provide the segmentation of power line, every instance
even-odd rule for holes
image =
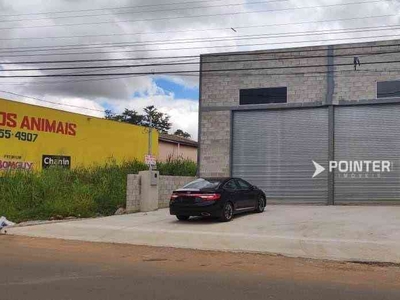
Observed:
[[[244,2],[239,3],[227,4],[214,5],[202,6],[196,6],[179,8],[165,9],[150,10],[140,11],[131,11],[117,12],[97,14],[92,14],[73,16],[56,16],[40,18],[32,19],[24,19],[4,20],[0,20],[0,23],[11,22],[29,21],[48,20],[61,19],[76,18],[87,17],[110,16],[122,14],[138,14],[158,12],[180,11],[184,10],[203,9],[222,7],[241,6],[248,5],[264,4],[279,3],[287,2],[290,0],[277,0],[267,1],[262,1],[250,2],[242,3]]]
[[[217,37],[184,39],[151,40],[132,43],[123,42],[119,43],[99,43],[85,44],[81,45],[77,44],[63,45],[51,47],[47,46],[25,47],[14,47],[0,48],[0,53],[8,52],[12,51],[13,53],[18,52],[47,51],[57,51],[81,49],[110,48],[119,47],[126,47],[156,45],[179,44],[186,44],[206,42],[218,42],[229,41],[259,39],[290,37],[308,36],[330,34],[343,34],[363,32],[367,32],[391,30],[395,30],[400,29],[400,25],[385,25],[383,26],[376,26],[352,28],[339,29],[316,31],[293,32],[270,34],[256,34],[246,35]],[[24,49],[22,50],[14,50],[16,49]]]
[[[99,66],[84,66],[62,67],[54,67],[32,68],[3,69],[4,72],[15,72],[38,71],[44,71],[67,70],[91,70],[123,68],[138,68],[149,67],[172,66],[197,65],[200,63],[198,62],[184,62],[173,62],[162,63],[140,64],[119,65]],[[207,65],[214,64],[219,64],[247,62],[257,62],[282,60],[293,59],[299,59],[298,57],[294,58],[258,58],[254,59],[232,60],[215,61],[207,62]],[[326,55],[321,55],[319,56],[314,56],[300,57],[300,59],[314,58],[326,58]],[[353,57],[354,55],[350,54],[346,54],[340,55],[333,55],[333,57]],[[302,67],[306,68],[310,67],[314,67],[317,65],[309,65],[305,66],[295,66],[298,67]],[[274,67],[271,69],[276,69],[293,68],[291,67],[287,67]],[[400,53],[400,48],[399,50],[390,52],[393,53]],[[340,64],[335,64],[335,66],[340,66]],[[349,64],[344,65],[353,65],[353,63]],[[381,52],[377,54],[382,54]],[[384,54],[387,54],[386,51]],[[368,54],[371,55],[371,53]]]
[[[6,14],[0,15],[0,17],[10,17],[21,16],[34,15],[57,14],[71,13],[78,12],[96,11],[107,10],[111,10],[128,9],[132,8],[151,7],[165,6],[180,5],[194,4],[201,3],[220,2],[224,2],[226,0],[207,0],[203,1],[197,1],[175,2],[164,3],[154,4],[138,5],[132,6],[128,6],[110,7],[91,9],[70,10],[64,11],[57,11],[39,12],[35,13],[17,14]],[[287,0],[282,0],[282,2],[285,2],[289,0]]]
[[[186,30],[164,31],[158,31],[146,33],[142,32],[132,33],[117,34],[95,35],[86,35],[64,36],[36,37],[24,38],[0,38],[0,40],[17,40],[24,39],[28,40],[43,39],[53,39],[76,38],[103,37],[127,36],[142,35],[164,34],[167,33],[179,33],[200,32],[213,31],[230,30],[231,32],[231,27],[221,27],[219,28],[197,29]],[[320,20],[299,22],[291,23],[265,24],[261,25],[239,26],[234,25],[235,29],[243,29],[258,28],[273,27],[284,26],[297,25],[314,24],[334,22],[343,21],[355,21],[368,19],[381,18],[387,18],[399,15],[397,14],[389,14],[385,15],[377,15],[358,17],[346,18],[342,18],[330,20]]]
[[[376,74],[366,74],[369,73],[380,73],[378,74],[387,73],[391,73],[395,72],[396,76],[400,74],[400,69],[387,69],[383,70],[371,69],[360,70],[354,71],[354,69],[349,69],[347,70],[335,70],[330,73],[335,73],[340,75],[336,75],[335,74],[335,78],[342,77],[354,78],[354,75],[367,76],[371,76],[376,77]],[[233,75],[239,77],[243,76],[247,77],[251,76],[255,77],[260,76],[295,76],[316,77],[320,78],[322,74],[323,75],[327,75],[329,73],[326,71],[314,71],[310,72],[303,72],[281,73],[236,73]],[[228,75],[224,74],[211,74],[211,73],[206,76],[215,77],[224,77]],[[190,74],[180,75],[181,76],[194,77],[198,77],[198,75]],[[342,74],[350,74],[348,75],[341,75]],[[97,79],[91,79],[94,81]]]
[[[93,70],[89,69],[87,70],[85,70],[77,72],[69,73],[70,74],[76,74],[89,73],[97,71],[96,69]],[[109,70],[119,69],[122,67],[118,66],[105,66],[104,70],[105,69],[111,69]],[[195,59],[193,59],[192,57],[192,59],[188,59],[181,61],[171,61],[168,63],[174,64],[172,63],[185,62],[189,62]]]
[[[195,58],[199,58],[199,55],[184,55],[180,56],[168,56],[146,57],[120,58],[96,59],[59,60],[52,60],[30,61],[24,61],[10,62],[8,61],[0,62],[0,65],[29,64],[42,64],[85,63],[103,62],[122,61],[130,61],[153,60],[178,59]],[[397,49],[396,51],[386,51],[374,52],[363,54],[359,53],[347,54],[344,55],[336,54],[332,56],[327,55],[321,56],[304,56],[273,58],[269,60],[289,59],[310,58],[327,57],[350,56],[357,54],[362,56],[366,55],[387,54],[397,53]],[[358,46],[354,45],[343,47],[339,45],[334,45],[336,50],[352,50],[374,48],[379,48],[396,47],[400,46],[400,42],[395,44],[383,45],[368,45]],[[280,49],[276,51],[270,50],[260,50],[263,51],[268,51],[263,54],[269,55],[276,54],[292,54],[302,52],[302,53],[321,52],[321,49],[304,49],[294,48],[294,50]],[[259,55],[259,53],[247,52],[242,52],[236,53],[227,52],[223,53],[203,54],[206,55],[212,55],[213,57],[234,56],[244,56]]]
[[[76,74],[89,73],[97,70],[86,70],[84,71],[69,73],[70,74]],[[63,83],[63,84],[71,82],[76,82],[76,80],[71,80],[67,81],[65,80],[61,80],[63,81],[59,81],[59,83]],[[89,81],[94,81],[90,79],[82,80],[82,79],[78,81],[82,82]],[[95,81],[108,80],[108,78],[107,78],[102,78]],[[136,76],[133,75],[129,76],[125,76],[128,77],[142,77],[140,76]],[[5,84],[9,85],[10,83],[8,82],[6,83],[2,82],[4,83],[0,83],[0,85],[3,84],[3,85]],[[118,69],[118,67],[110,67],[110,69]],[[187,61],[194,60],[192,59],[187,59]],[[121,76],[117,78],[114,79],[118,79],[122,78]],[[58,83],[53,81],[52,81],[52,83]],[[18,85],[21,85],[21,83],[18,83]],[[34,83],[36,83],[35,81]],[[23,85],[25,85],[24,83]]]
[[[181,74],[185,74],[202,73],[200,74],[227,72],[239,72],[244,70],[247,71],[271,70],[292,69],[323,68],[329,67],[331,66],[335,67],[350,66],[354,65],[353,61],[352,63],[327,64],[296,66],[267,67],[243,68],[218,69],[210,70],[181,70],[163,71],[141,72],[110,73],[88,74],[52,74],[30,75],[0,75],[0,78],[27,78],[68,77],[94,77],[128,75],[154,75]],[[400,63],[400,60],[393,60],[389,61],[383,61],[363,62],[363,65],[388,64],[386,63]]]
[[[117,51],[91,52],[75,52],[59,53],[55,54],[47,53],[27,55],[3,55],[3,57],[21,57],[52,56],[75,55],[109,54],[114,53],[131,53],[146,52],[169,51],[198,50],[205,49],[221,48],[244,47],[250,47],[270,45],[297,44],[314,43],[329,42],[355,40],[369,39],[373,39],[385,37],[399,37],[399,35],[388,34],[390,35],[366,36],[362,37],[338,38],[334,39],[311,40],[295,41],[291,41],[267,43],[240,44],[232,45],[217,45],[211,46],[189,47],[170,48],[148,49],[123,50]]]
[[[189,61],[200,58],[196,55],[195,58],[189,59],[183,62],[181,61],[176,61],[164,63],[141,64],[137,65],[122,65],[100,66],[93,66],[71,67],[42,68],[31,68],[9,69],[3,69],[3,72],[20,71],[33,71],[56,70],[83,69],[110,69],[125,68],[148,67],[159,66],[194,65],[198,65],[200,62],[191,62]],[[217,64],[245,62],[262,62],[266,61],[287,60],[296,60],[314,58],[324,58],[333,57],[337,58],[342,57],[354,57],[354,53],[352,54],[346,54],[324,55],[301,56],[291,57],[269,58],[246,59],[234,60],[228,60],[210,61],[205,64]],[[370,52],[364,56],[380,55],[391,54],[396,54],[400,53],[400,49],[393,51]]]
[[[0,85],[20,85],[18,86],[25,85],[23,86],[28,85],[34,84],[32,85],[51,84],[59,84],[89,82],[93,82],[111,80],[118,80],[127,78],[140,77],[146,77],[149,75],[129,75],[127,76],[111,76],[107,78],[84,79],[76,80],[69,80],[49,81],[31,82],[27,82],[23,83],[19,82],[1,82]],[[183,77],[188,76],[192,76],[192,74],[188,75],[183,75]],[[199,75],[194,75],[197,76]]]
[[[93,82],[109,80],[118,80],[127,78],[138,77],[142,77],[149,76],[149,73],[144,75],[128,75],[124,76],[120,75],[109,76],[108,78],[98,78],[78,80],[59,81],[35,82],[31,82],[27,83],[28,84],[40,85],[55,84],[76,83]],[[245,77],[252,76],[296,76],[319,77],[322,75],[326,75],[327,71],[315,71],[311,72],[279,73],[235,73],[234,76],[247,76]],[[380,70],[370,70],[372,69],[364,70],[359,70],[355,71],[353,69],[349,70],[336,70],[332,73],[342,73],[344,74],[349,73],[358,74],[363,73],[362,76],[376,76],[376,74],[364,74],[367,73],[378,73],[387,72],[385,73],[395,72],[399,73],[400,69]],[[179,77],[198,77],[198,74],[179,74]],[[1,83],[1,84],[6,85],[12,85],[25,86],[26,83]],[[226,76],[226,74],[207,74],[207,76],[215,77],[219,77]],[[346,76],[341,74],[340,77],[349,77],[353,78],[353,75]],[[104,77],[108,76],[106,73]],[[337,77],[340,75],[334,75]]]
[[[320,77],[320,74],[325,74],[328,72],[324,71],[325,72],[311,72],[307,73],[303,72],[291,73],[278,73],[274,74],[268,73],[264,74],[258,73],[260,74],[248,73],[250,74],[240,73],[234,75],[237,76],[294,76],[303,75],[309,77]],[[20,97],[31,98],[31,99],[46,103],[63,106],[83,109],[101,112],[106,112],[103,110],[94,109],[80,106],[79,106],[57,102],[49,101],[42,99],[28,96],[19,94],[12,92],[0,90],[0,92],[15,95]],[[350,72],[355,74],[360,73],[382,72],[382,70],[361,70],[357,71],[351,70],[334,70],[333,73],[350,73]],[[93,79],[85,80],[88,81],[93,81],[108,80],[121,79],[119,78]],[[65,81],[58,82],[54,82],[42,83],[44,84],[65,83]],[[388,70],[385,72],[390,72],[395,71],[399,73],[400,69],[394,69],[392,70]],[[221,74],[208,74],[214,76],[225,76],[227,75]],[[374,74],[364,74],[361,76],[377,76]],[[126,77],[131,77],[135,75],[125,76]],[[81,80],[74,82],[83,82]],[[342,75],[340,77],[348,77]],[[188,74],[187,76],[194,76]]]
[[[176,62],[174,63],[160,63],[132,65],[123,65],[101,66],[87,66],[65,67],[55,67],[35,68],[31,68],[9,69],[4,69],[1,71],[6,72],[31,71],[40,71],[63,70],[70,70],[93,69],[101,69],[128,68],[134,68],[147,67],[164,66],[168,66],[191,65],[197,65],[200,63],[196,62]]]
[[[81,63],[98,62],[119,61],[127,61],[148,60],[160,60],[169,59],[190,58],[199,58],[199,55],[187,55],[185,56],[176,56],[150,57],[128,58],[121,58],[99,59],[95,59],[73,60],[67,60],[47,61],[49,60],[41,61],[33,61],[11,62],[0,62],[0,65],[19,64],[51,64],[58,63],[56,64],[65,63]]]
[[[49,101],[42,99],[34,97],[24,95],[8,91],[0,90],[0,92],[17,96],[39,101],[42,102],[56,105],[60,105],[70,107],[88,110],[102,112],[104,113],[106,111],[102,110],[89,108],[81,106],[78,106],[70,104],[65,104],[58,102]]]
[[[171,17],[155,18],[124,20],[118,20],[118,23],[131,23],[153,21],[174,20],[181,19],[210,17],[221,16],[230,16],[246,14],[250,14],[266,12],[279,12],[291,10],[313,9],[316,8],[325,8],[343,6],[364,4],[371,3],[377,3],[382,1],[380,0],[375,0],[371,1],[369,0],[367,1],[363,1],[355,2],[324,5],[315,6],[301,7],[272,10],[244,11],[246,12],[221,13],[209,14],[197,15],[181,16]],[[115,23],[115,21],[103,21],[99,22],[93,22],[73,23],[61,24],[43,25],[31,26],[9,27],[0,27],[0,30],[13,29],[11,30],[18,29],[47,28],[61,27],[70,26],[93,25],[107,24],[111,23]]]

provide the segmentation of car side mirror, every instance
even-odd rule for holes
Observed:
[[[255,190],[255,186],[252,185],[250,188],[251,191]]]

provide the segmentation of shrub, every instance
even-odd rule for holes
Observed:
[[[126,178],[128,174],[136,174],[140,171],[149,169],[144,163],[136,161],[129,161],[118,164],[114,161],[110,161],[103,165],[97,165],[87,168],[77,168],[70,170],[59,168],[51,168],[38,172],[17,171],[3,172],[0,176],[0,216],[3,215],[15,222],[30,220],[47,219],[58,216],[66,217],[70,216],[81,217],[90,217],[98,215],[111,215],[120,207],[125,207],[126,201]],[[170,160],[165,163],[159,163],[158,167],[162,175],[192,176],[196,175],[196,164],[185,160]]]
[[[159,171],[161,175],[185,176],[196,176],[197,170],[197,164],[194,162],[190,160],[181,158],[175,159],[171,157],[169,157],[166,162],[161,162],[157,163],[157,168]]]

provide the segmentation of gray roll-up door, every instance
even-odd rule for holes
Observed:
[[[232,175],[249,181],[264,190],[269,200],[276,200],[280,202],[300,201],[327,203],[327,171],[313,179],[312,176],[315,170],[313,160],[326,167],[328,159],[328,116],[326,108],[305,109],[268,110],[262,111],[237,111],[233,113],[232,136]]]
[[[363,161],[368,160],[375,161],[387,160],[392,162],[392,168],[390,173],[383,173],[378,177],[374,174],[370,174],[366,178],[365,173],[357,174],[348,173],[346,177],[335,171],[335,203],[357,201],[400,201],[400,170],[399,165],[400,143],[400,105],[369,105],[367,106],[358,106],[336,107],[335,112],[335,161]]]

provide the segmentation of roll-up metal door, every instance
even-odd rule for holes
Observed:
[[[339,106],[335,108],[335,161],[378,161],[387,160],[392,162],[391,173],[381,173],[379,178],[377,173],[356,173],[341,174],[335,171],[335,203],[357,201],[357,202],[368,201],[400,201],[400,170],[399,166],[400,146],[400,105],[392,105],[345,106]]]
[[[315,170],[313,160],[326,167],[328,159],[328,112],[326,108],[308,108],[306,109],[297,109],[254,111],[237,111],[233,113],[232,134],[232,176],[241,177],[264,190],[269,200],[276,200],[280,202],[289,202],[294,201],[327,203],[327,171],[314,178],[311,178]]]

